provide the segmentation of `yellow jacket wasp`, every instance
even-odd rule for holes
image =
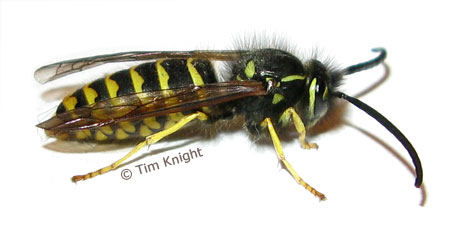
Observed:
[[[301,146],[306,149],[319,147],[306,141],[306,132],[329,112],[334,99],[340,98],[348,101],[374,118],[398,139],[408,152],[416,169],[415,187],[421,187],[423,176],[420,160],[414,148],[404,135],[382,115],[366,104],[337,90],[343,76],[371,68],[383,62],[387,54],[384,48],[372,49],[380,54],[371,60],[341,69],[334,69],[314,59],[304,62],[286,51],[268,48],[264,49],[229,51],[171,51],[129,52],[96,56],[65,61],[42,67],[35,72],[35,79],[41,83],[45,83],[75,72],[112,62],[136,61],[145,60],[150,61],[125,70],[116,72],[88,84],[66,97],[58,107],[54,117],[36,126],[46,131],[48,136],[66,140],[88,140],[102,142],[140,137],[145,139],[122,158],[110,165],[90,173],[72,177],[73,182],[88,179],[115,169],[144,146],[152,144],[177,131],[194,120],[214,122],[220,120],[232,119],[237,115],[243,115],[245,119],[245,127],[252,135],[268,131],[279,159],[296,181],[321,200],[325,199],[324,195],[302,180],[285,157],[276,131],[293,123],[298,133]],[[213,61],[227,62],[230,66],[230,78],[224,82],[218,82],[217,75],[212,66]]]

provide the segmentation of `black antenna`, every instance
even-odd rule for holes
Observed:
[[[384,116],[368,105],[357,99],[349,96],[341,92],[335,92],[334,95],[335,96],[348,101],[369,115],[376,120],[382,125],[391,133],[396,137],[405,148],[408,152],[410,156],[415,167],[416,172],[416,176],[415,185],[418,189],[421,185],[423,180],[423,173],[421,163],[418,155],[413,146],[400,130],[396,127],[387,119]],[[370,65],[370,67],[365,67],[365,63],[354,65],[363,68],[369,68],[374,65]],[[379,57],[374,60],[368,61],[368,64],[374,64]],[[362,69],[351,66],[358,71]],[[386,52],[383,50],[385,55]]]
[[[413,146],[400,130],[396,127],[386,118],[384,116],[368,105],[357,99],[347,95],[341,92],[336,92],[332,94],[339,98],[344,99],[351,103],[369,115],[376,120],[382,125],[391,133],[396,137],[408,152],[410,156],[415,167],[416,173],[415,187],[419,188],[423,181],[423,172],[420,160],[418,155]],[[387,51],[383,48],[375,48],[371,50],[374,52],[380,52],[380,54],[375,58],[368,61],[350,66],[342,70],[342,75],[347,75],[351,74],[374,67],[383,62],[387,55]]]
[[[383,62],[387,55],[387,53],[385,49],[383,48],[373,48],[372,51],[375,52],[380,52],[380,55],[377,57],[371,60],[361,63],[350,66],[346,68],[342,71],[342,75],[347,75],[355,73],[360,71],[369,69],[375,66],[376,66],[382,62]]]

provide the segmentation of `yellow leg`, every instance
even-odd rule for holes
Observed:
[[[321,193],[304,181],[297,173],[286,159],[284,153],[282,149],[281,143],[277,134],[274,128],[270,118],[266,118],[262,123],[261,125],[268,128],[270,134],[277,154],[279,159],[283,164],[288,171],[298,183],[309,191],[315,196],[319,198],[321,200],[326,200],[326,199],[325,195]]]
[[[75,182],[82,180],[85,180],[110,171],[116,169],[116,168],[146,145],[150,145],[157,142],[163,138],[177,131],[183,127],[188,123],[195,119],[203,120],[207,120],[208,116],[201,112],[197,112],[181,118],[179,122],[168,128],[159,132],[146,137],[146,140],[141,142],[133,149],[126,155],[112,164],[93,172],[83,175],[79,175],[72,177],[72,181]]]
[[[299,134],[299,138],[302,148],[307,149],[318,149],[318,145],[315,143],[308,143],[306,140],[306,129],[300,117],[295,110],[291,107],[286,110],[285,110],[280,118],[280,120],[282,120],[286,118],[292,118],[294,123],[294,125]]]

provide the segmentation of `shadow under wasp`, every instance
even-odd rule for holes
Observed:
[[[423,178],[421,162],[413,146],[408,140],[392,123],[370,106],[337,90],[344,76],[372,68],[383,62],[387,54],[385,49],[381,48],[372,49],[380,54],[373,59],[341,69],[336,69],[315,59],[303,62],[289,52],[273,48],[263,49],[223,51],[148,51],[128,52],[96,56],[64,61],[42,67],[35,72],[35,79],[41,83],[46,83],[70,74],[111,62],[140,61],[150,61],[125,70],[119,71],[85,85],[70,95],[65,97],[57,109],[54,117],[36,126],[45,130],[48,136],[63,140],[88,140],[102,142],[140,137],[144,139],[126,155],[110,165],[90,173],[72,177],[73,182],[88,179],[115,169],[145,146],[153,144],[179,130],[195,120],[211,123],[221,120],[229,120],[240,114],[244,117],[244,124],[249,133],[257,135],[267,131],[271,138],[278,157],[284,167],[300,185],[322,200],[326,199],[324,195],[303,180],[297,173],[285,157],[277,131],[293,124],[298,133],[301,146],[306,149],[317,148],[317,144],[307,142],[305,133],[327,115],[335,99],[345,99],[375,119],[397,138],[409,153],[416,170],[415,186],[420,188]],[[212,64],[217,61],[226,62],[229,66],[229,78],[223,82],[218,82],[218,76]]]

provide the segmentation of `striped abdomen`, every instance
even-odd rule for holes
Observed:
[[[188,59],[176,59],[162,60],[138,65],[127,70],[123,70],[109,75],[105,78],[97,80],[79,89],[69,96],[65,97],[63,101],[57,108],[57,114],[65,112],[83,106],[87,106],[97,102],[121,96],[142,92],[147,92],[186,87],[193,84],[200,85],[217,82],[213,68],[211,64],[208,60],[199,60],[190,58]],[[105,140],[119,140],[136,137],[144,137],[173,125],[176,122],[183,116],[183,112],[169,114],[165,116],[152,117],[130,122],[124,122],[102,127],[71,132],[61,132],[55,137],[63,139],[90,140],[104,141]]]

